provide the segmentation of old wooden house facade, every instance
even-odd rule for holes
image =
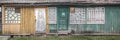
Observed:
[[[0,29],[1,27],[2,34],[29,34],[44,33],[48,33],[46,34],[53,33],[60,33],[57,31],[69,31],[73,33],[74,34],[81,34],[88,33],[107,34],[109,33],[114,34],[119,34],[120,32],[120,17],[119,19],[120,15],[120,1],[118,0],[0,0],[0,14],[2,15],[0,20],[2,21],[1,24]]]

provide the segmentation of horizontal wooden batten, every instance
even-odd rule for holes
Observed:
[[[62,2],[72,2],[70,3],[74,2],[78,2],[91,3],[119,3],[120,1],[120,0],[0,0],[0,3],[46,3],[57,2],[55,3]]]

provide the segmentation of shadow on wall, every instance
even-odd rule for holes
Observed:
[[[0,5],[0,34],[2,34],[2,7]]]

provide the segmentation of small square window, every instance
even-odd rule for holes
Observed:
[[[5,10],[5,23],[20,23],[20,8],[10,7],[6,7]]]
[[[15,8],[15,13],[20,13],[20,8]]]

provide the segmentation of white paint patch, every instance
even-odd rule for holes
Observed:
[[[46,26],[46,17],[45,8],[35,8],[35,12],[36,20],[36,30],[35,28],[36,32],[42,33],[45,32]]]

